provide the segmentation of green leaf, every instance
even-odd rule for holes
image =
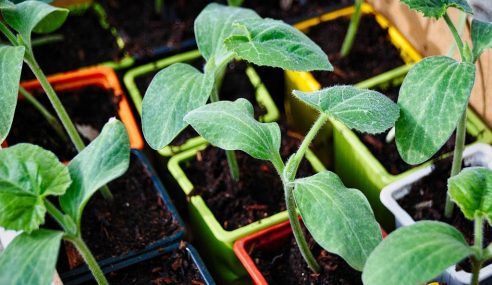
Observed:
[[[206,76],[190,65],[178,63],[170,66],[157,73],[150,84],[143,99],[142,108],[142,123],[143,133],[150,146],[155,149],[160,149],[166,146],[188,125],[183,119],[187,113],[205,104],[209,97],[213,87],[213,78]]]
[[[19,84],[25,48],[23,47],[4,46],[0,45],[0,109],[2,110],[0,113],[0,143],[4,141],[10,130],[12,124],[16,106],[18,94]]]
[[[396,123],[396,141],[399,152],[403,160],[410,164],[419,164],[431,158],[444,144],[455,130],[461,115],[465,112],[475,79],[475,66],[470,63],[456,61],[452,58],[440,56],[426,58],[415,65],[406,76],[400,89],[398,104],[400,108],[400,117]]]
[[[63,195],[71,183],[71,181],[68,170],[62,163],[60,163],[54,154],[37,146],[29,144],[17,144],[17,145],[4,149],[0,151],[0,206],[0,226],[13,230],[22,230],[30,232],[38,228],[44,221],[46,210],[44,203],[44,199],[50,195]]]
[[[112,119],[104,127],[100,135],[73,159],[68,166],[73,183],[64,195],[60,199],[60,204],[63,210],[80,226],[83,209],[90,198],[98,189],[124,173],[128,168],[129,163],[130,147],[127,131],[122,123],[116,119]]]
[[[294,197],[304,223],[316,242],[326,250],[339,255],[350,265],[361,272],[366,261],[372,251],[382,240],[381,231],[369,203],[363,194],[357,189],[346,188],[338,176],[332,172],[324,171],[310,177],[295,180]]]
[[[483,52],[487,49],[492,47],[492,22],[486,22],[474,19],[472,21],[471,33],[473,45],[473,55],[475,60],[477,60]]]
[[[227,1],[229,6],[241,6],[244,1],[245,0],[229,0]]]
[[[423,13],[427,17],[433,17],[437,19],[443,16],[446,12],[449,7],[457,8],[469,14],[473,14],[472,8],[471,8],[466,0],[400,0],[406,4],[412,9]]]
[[[243,8],[229,7],[214,3],[211,3],[199,14],[194,23],[195,34],[198,47],[202,55],[207,61],[212,57],[214,57],[220,61],[220,58],[225,57],[228,52],[224,45],[224,40],[235,33],[237,33],[237,28],[233,26],[233,22],[240,20],[244,20],[248,21],[254,19],[261,19],[253,10]]]
[[[0,0],[0,10],[5,8],[14,6],[14,3],[11,2],[7,0]]]
[[[378,92],[366,89],[361,89],[350,86],[336,86],[313,92],[303,92],[295,90],[292,93],[299,99],[318,110],[340,121],[350,128],[363,132],[372,133],[380,133],[392,127],[399,116],[399,109],[397,105],[388,98]]]
[[[363,283],[367,285],[393,284],[406,285],[415,285],[422,284],[434,278],[451,266],[457,263],[461,260],[472,254],[472,250],[467,244],[462,234],[450,225],[441,222],[429,221],[423,221],[409,226],[400,228],[388,236],[373,252],[367,260],[362,277]]]
[[[0,284],[34,284],[45,285],[50,284],[53,278],[56,263],[60,246],[60,242],[63,236],[63,232],[47,230],[37,230],[30,234],[24,233],[16,237],[3,252],[0,253]]]
[[[276,123],[261,123],[255,120],[251,103],[244,99],[239,99],[234,102],[226,101],[221,101],[203,106],[189,113],[184,119],[203,137],[212,144],[226,150],[241,150],[258,159],[268,160],[273,161],[278,155],[280,144],[280,129]]]
[[[323,70],[332,71],[333,68],[329,61],[327,56],[320,47],[300,31],[281,21],[270,19],[253,19],[255,20],[237,21],[235,25],[242,30],[242,33],[231,36],[224,41],[227,48],[235,53],[239,57],[260,66],[265,66],[278,67],[283,69],[301,71]]]
[[[473,221],[477,216],[485,216],[491,224],[492,222],[492,172],[490,169],[483,167],[469,167],[461,171],[458,175],[451,177],[448,181],[449,194],[453,200],[460,208],[466,218]]]
[[[20,34],[26,43],[30,46],[31,36],[31,32],[42,33],[49,33],[54,31],[60,27],[65,21],[68,15],[69,10],[62,8],[55,7],[40,1],[25,1],[14,6],[2,9],[2,13],[5,21],[16,31]]]

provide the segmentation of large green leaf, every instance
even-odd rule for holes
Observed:
[[[425,58],[415,65],[406,76],[400,90],[398,102],[400,109],[400,117],[396,123],[396,141],[399,152],[404,161],[410,164],[419,164],[431,158],[451,136],[457,125],[461,115],[465,112],[475,79],[475,67],[472,63],[459,62],[443,56]]]
[[[395,284],[404,285],[415,285],[422,284],[436,277],[449,267],[470,255],[472,251],[459,231],[447,224],[441,222],[429,221],[422,221],[410,226],[400,228],[388,236],[373,252],[367,260],[362,277],[363,283],[367,285]]]
[[[310,177],[295,180],[294,197],[304,223],[316,242],[328,251],[340,255],[350,265],[361,272],[366,261],[372,251],[382,240],[381,231],[369,203],[363,194],[357,189],[346,188],[338,176],[332,172],[324,171]]]
[[[191,112],[185,117],[185,121],[189,123],[199,134],[212,144],[227,150],[241,150],[258,159],[268,160],[273,161],[278,155],[280,144],[280,129],[276,123],[261,123],[255,120],[251,103],[244,99],[239,99],[234,102],[226,101],[221,101],[203,106]]]
[[[0,10],[8,7],[11,7],[15,4],[11,2],[12,1],[4,0],[0,0]]]
[[[60,246],[60,242],[63,236],[62,232],[46,230],[37,230],[30,234],[24,233],[16,237],[3,252],[0,253],[0,284],[23,285],[29,284],[34,285],[45,285],[50,284],[53,277],[56,263]]]
[[[188,125],[183,119],[187,113],[205,104],[209,97],[213,87],[213,78],[205,75],[190,65],[178,63],[170,66],[161,71],[154,77],[147,90],[142,105],[142,123],[143,133],[150,146],[155,149],[160,149],[166,146]]]
[[[68,170],[62,163],[60,163],[54,154],[37,146],[29,144],[19,144],[0,151],[0,206],[0,226],[14,230],[23,230],[29,232],[38,228],[44,221],[46,211],[44,200],[48,195],[63,195],[71,182]]]
[[[0,113],[0,144],[7,136],[11,127],[14,115],[17,101],[20,77],[22,68],[24,53],[25,49],[22,47],[4,46],[0,45],[0,109],[2,110]]]
[[[449,7],[453,7],[461,10],[469,14],[473,14],[472,8],[471,8],[466,0],[400,0],[406,4],[412,9],[423,13],[427,17],[433,17],[437,19],[443,16],[446,12]]]
[[[59,28],[65,21],[68,15],[69,10],[62,8],[55,7],[40,1],[26,1],[18,4],[13,7],[10,7],[2,9],[2,13],[5,21],[22,36],[25,42],[30,45],[31,35],[32,32],[41,33],[49,33]]]
[[[237,34],[237,28],[233,26],[233,21],[242,20],[261,19],[253,10],[243,8],[229,7],[214,3],[211,3],[199,14],[194,23],[195,34],[198,47],[203,57],[208,61],[212,56],[217,60],[225,56],[228,52],[224,45],[224,40],[236,32]]]
[[[236,21],[235,25],[241,29],[242,33],[231,36],[224,41],[227,48],[235,53],[239,57],[260,66],[267,66],[278,67],[283,69],[301,71],[324,70],[332,71],[333,68],[329,61],[327,55],[321,50],[322,49],[300,31],[281,21],[270,19],[255,19],[257,20]]]
[[[473,45],[473,55],[475,60],[477,60],[483,52],[487,49],[492,47],[492,22],[484,22],[473,18],[472,23],[471,33]]]
[[[83,209],[90,198],[99,188],[121,175],[128,169],[130,150],[128,135],[124,125],[116,119],[113,119],[105,125],[100,135],[73,159],[68,166],[73,183],[67,191],[60,199],[60,204],[63,210],[80,226]]]
[[[323,112],[340,121],[350,128],[363,132],[372,133],[380,133],[392,127],[399,116],[399,109],[397,105],[384,95],[372,90],[361,89],[350,86],[336,86],[313,92],[303,92],[294,90],[293,94],[302,101],[310,105],[319,111]]]
[[[451,177],[448,181],[449,193],[451,197],[460,208],[467,219],[472,220],[478,216],[486,217],[491,224],[492,222],[492,172],[490,169],[483,167],[472,167],[463,169],[458,175]]]

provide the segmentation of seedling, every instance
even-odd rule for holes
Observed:
[[[343,58],[348,56],[352,48],[354,39],[355,39],[358,29],[360,21],[361,16],[361,12],[363,1],[364,0],[355,0],[354,4],[355,8],[354,13],[352,14],[347,33],[344,39],[340,53],[341,57]]]
[[[456,129],[456,137],[451,177],[460,173],[465,139],[466,125],[466,110],[475,80],[475,64],[483,52],[492,46],[492,23],[473,19],[471,27],[472,48],[462,40],[447,13],[449,7],[457,8],[469,14],[473,12],[466,0],[447,1],[401,0],[412,9],[422,12],[424,16],[437,19],[444,18],[455,40],[461,56],[461,62],[446,56],[436,56],[428,57],[413,66],[405,78],[400,89],[398,101],[402,114],[396,123],[396,142],[398,150],[403,160],[410,164],[419,164],[431,158],[444,144]],[[448,219],[453,214],[453,204],[448,193],[446,198],[445,215]]]
[[[365,285],[388,284],[415,285],[423,283],[434,278],[449,267],[470,256],[472,267],[471,285],[478,285],[480,269],[484,263],[492,258],[492,243],[483,248],[483,224],[484,220],[492,225],[492,208],[490,202],[492,198],[492,170],[481,167],[473,167],[465,169],[459,174],[450,178],[447,183],[450,197],[459,207],[466,218],[474,222],[474,245],[468,245],[460,231],[445,223],[433,221],[422,221],[410,226],[400,228],[386,238],[374,251],[368,259],[363,274],[363,280]]]
[[[82,151],[66,166],[58,161],[54,154],[37,146],[29,144],[19,144],[0,151],[0,204],[4,206],[0,212],[0,226],[10,230],[24,231],[0,254],[0,284],[49,284],[53,276],[61,240],[63,239],[72,243],[78,250],[99,284],[108,284],[94,257],[81,237],[81,221],[84,208],[91,197],[100,187],[123,174],[128,168],[130,151],[128,135],[123,124],[114,119],[105,125],[100,135]],[[61,230],[49,230],[39,228],[45,221],[46,212],[60,225]],[[57,196],[61,210],[52,202]]]

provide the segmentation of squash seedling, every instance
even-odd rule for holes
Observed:
[[[235,7],[229,7],[213,3],[205,7],[195,21],[194,25],[196,41],[201,54],[206,61],[203,73],[188,64],[180,63],[174,64],[162,70],[154,77],[147,90],[142,103],[142,123],[144,136],[151,147],[155,149],[161,149],[169,144],[188,124],[182,119],[187,113],[205,104],[210,99],[211,103],[219,101],[218,93],[226,67],[234,58],[245,60],[255,64],[301,71],[324,70],[332,70],[332,67],[323,51],[307,37],[299,31],[281,21],[260,18],[253,10]],[[233,151],[227,151],[227,157],[232,177],[239,180],[239,172],[235,155]]]
[[[66,166],[59,161],[53,153],[31,144],[18,144],[0,151],[0,204],[4,206],[0,212],[0,226],[10,230],[24,231],[0,254],[0,284],[49,284],[54,272],[61,240],[63,239],[73,243],[87,264],[99,284],[108,284],[94,257],[81,237],[81,221],[84,208],[91,197],[100,187],[123,174],[128,169],[130,150],[128,137],[124,124],[113,118],[104,127],[100,135],[82,151]],[[60,225],[61,230],[39,229],[45,220],[46,212]],[[52,201],[58,196],[61,211]]]
[[[489,168],[477,167],[471,167],[465,169],[459,174],[450,178],[447,183],[450,197],[459,207],[466,218],[474,222],[474,242],[472,246],[468,245],[460,231],[445,223],[433,221],[421,221],[409,226],[400,228],[386,238],[373,252],[368,259],[363,274],[363,280],[365,285],[388,284],[415,285],[423,283],[434,278],[449,267],[470,256],[472,267],[472,278],[469,284],[478,285],[480,269],[484,263],[492,258],[492,243],[483,248],[483,225],[484,219],[492,225],[492,209],[490,201],[492,201],[492,172]]]
[[[398,104],[401,110],[401,115],[396,124],[396,142],[398,150],[403,160],[410,164],[419,164],[431,158],[444,144],[456,129],[456,137],[451,177],[460,173],[464,146],[466,127],[466,110],[475,80],[475,64],[484,50],[492,46],[492,23],[484,22],[476,19],[472,20],[471,33],[473,48],[462,40],[447,12],[448,7],[457,8],[469,14],[473,11],[465,0],[448,1],[440,0],[436,1],[418,0],[401,0],[412,9],[422,12],[425,17],[440,19],[444,19],[455,40],[461,56],[461,62],[446,56],[436,56],[428,57],[413,66],[405,78],[401,87],[398,100]],[[452,217],[453,204],[447,194],[445,208],[445,217]]]

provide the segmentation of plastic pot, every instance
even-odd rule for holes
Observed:
[[[415,183],[433,171],[433,165],[427,165],[399,180],[394,182],[387,186],[382,190],[380,198],[385,207],[395,216],[395,222],[397,227],[407,226],[415,223],[412,217],[398,204],[398,200],[407,195],[411,189],[411,185]],[[470,166],[480,166],[487,167],[492,169],[492,146],[484,144],[475,144],[465,148],[463,156],[465,165]],[[449,285],[459,285],[470,284],[471,278],[471,274],[464,271],[456,271],[454,265],[445,271],[436,281],[446,283]],[[480,284],[492,284],[492,265],[488,265],[480,270]]]

